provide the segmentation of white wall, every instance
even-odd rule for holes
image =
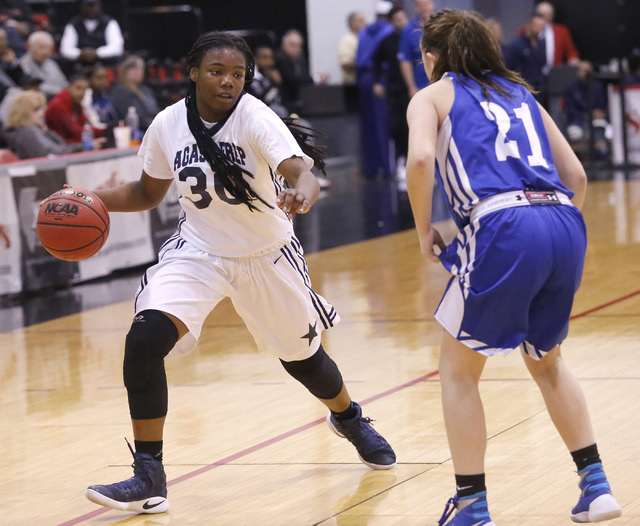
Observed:
[[[307,0],[307,22],[309,58],[309,66],[312,74],[316,79],[320,73],[329,73],[329,84],[340,84],[342,77],[336,51],[340,37],[348,31],[347,24],[347,15],[354,11],[360,11],[365,17],[369,24],[375,20],[375,6],[378,0]],[[515,28],[520,27],[532,9],[533,0],[495,0],[494,4],[498,12],[488,14],[496,14],[500,18],[505,29],[505,38],[508,43],[515,34]],[[447,8],[456,9],[474,9],[475,0],[434,0],[436,10]],[[405,7],[410,15],[414,15],[413,0],[404,0]]]
[[[337,60],[337,44],[341,36],[348,31],[346,20],[349,13],[359,11],[363,13],[368,23],[375,21],[375,7],[378,0],[307,0],[307,17],[308,43],[310,69],[312,76],[317,79],[320,73],[329,73],[329,84],[341,84],[341,70]],[[473,0],[434,0],[436,10],[444,8],[473,9]],[[404,4],[409,14],[413,15],[413,0],[405,0]],[[520,2],[524,0],[501,0],[508,2]]]
[[[320,73],[329,73],[329,84],[341,84],[341,70],[337,58],[337,44],[341,36],[345,34],[348,30],[346,19],[349,14],[354,11],[359,11],[363,13],[368,24],[375,20],[374,11],[377,0],[307,0],[307,22],[309,59],[311,74],[316,80]]]

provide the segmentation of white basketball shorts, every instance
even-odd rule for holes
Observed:
[[[135,302],[135,312],[153,309],[173,315],[182,321],[195,339],[199,339],[204,321],[217,304],[228,296],[254,338],[259,350],[275,355],[285,361],[303,360],[313,355],[320,345],[322,331],[338,323],[340,318],[334,308],[321,296],[313,291],[301,245],[295,237],[280,249],[262,256],[239,258],[225,258],[211,255],[196,248],[178,236],[174,236],[161,249],[158,263],[147,270],[142,278]]]

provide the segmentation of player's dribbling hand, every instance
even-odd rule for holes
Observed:
[[[71,186],[65,183],[64,185],[63,183],[63,189],[71,188]],[[48,197],[44,199],[39,203],[39,207],[41,207],[44,202],[48,199]]]
[[[291,219],[297,214],[306,213],[309,209],[309,203],[305,196],[294,189],[285,189],[278,196],[276,202],[279,208],[283,210],[289,219]]]

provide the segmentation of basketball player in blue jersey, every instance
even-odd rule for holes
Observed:
[[[133,477],[122,482],[88,487],[85,495],[93,502],[107,507],[144,513],[160,513],[170,509],[162,460],[163,434],[168,395],[164,358],[181,338],[199,338],[204,320],[220,300],[229,296],[261,350],[279,357],[285,369],[328,407],[327,423],[332,431],[353,443],[363,463],[374,469],[390,469],[397,460],[391,447],[374,429],[347,392],[338,368],[320,344],[321,332],[340,321],[333,307],[312,289],[302,249],[293,232],[291,219],[297,214],[307,213],[318,197],[321,186],[310,170],[314,163],[324,167],[322,152],[310,144],[310,135],[289,122],[288,126],[270,108],[243,90],[253,79],[254,59],[245,41],[227,33],[209,33],[199,38],[187,56],[191,84],[186,98],[160,112],[145,134],[139,153],[144,160],[142,177],[135,183],[96,192],[110,211],[139,211],[156,207],[174,181],[181,194],[181,215],[176,233],[161,247],[158,263],[145,272],[135,300],[135,316],[125,343],[123,367],[135,442]]]
[[[570,516],[574,522],[597,522],[622,515],[603,470],[583,393],[561,357],[560,345],[567,334],[573,297],[580,283],[586,247],[586,231],[580,210],[586,191],[586,172],[548,114],[537,104],[525,80],[504,66],[499,48],[480,15],[469,11],[445,10],[431,17],[424,25],[421,45],[425,69],[431,84],[412,98],[407,114],[410,132],[407,171],[407,185],[422,254],[430,260],[441,263],[453,274],[434,316],[444,328],[439,366],[444,417],[458,492],[448,503],[439,525],[494,525],[488,512],[483,461],[487,444],[484,412],[477,385],[487,358],[520,347],[525,364],[542,392],[549,414],[577,466],[581,495]],[[460,233],[448,247],[431,223],[432,190],[436,175]]]

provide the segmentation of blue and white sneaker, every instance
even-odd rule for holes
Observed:
[[[162,462],[154,458],[151,454],[134,452],[129,444],[134,460],[133,466],[135,476],[124,481],[108,485],[93,485],[87,489],[85,495],[90,501],[103,506],[119,510],[150,514],[161,513],[168,511],[170,503],[167,499],[166,478]]]
[[[457,494],[448,501],[443,514],[438,523],[438,526],[495,526],[495,523],[491,520],[486,497],[487,493],[485,490],[466,497],[458,498]],[[457,510],[458,510],[452,520],[446,523],[447,519]]]
[[[596,463],[588,466],[578,472],[581,478],[579,484],[581,495],[577,505],[571,510],[571,518],[573,522],[583,523],[598,522],[619,517],[622,513],[621,507],[613,496],[601,463]]]
[[[362,411],[360,406],[355,402],[351,403],[356,410],[356,414],[353,418],[346,420],[336,420],[331,412],[327,415],[326,420],[329,427],[335,434],[343,438],[347,438],[355,447],[362,462],[372,469],[391,469],[396,463],[396,456],[393,450],[386,440],[378,433],[374,430],[371,424],[372,420],[367,417],[362,417]]]

